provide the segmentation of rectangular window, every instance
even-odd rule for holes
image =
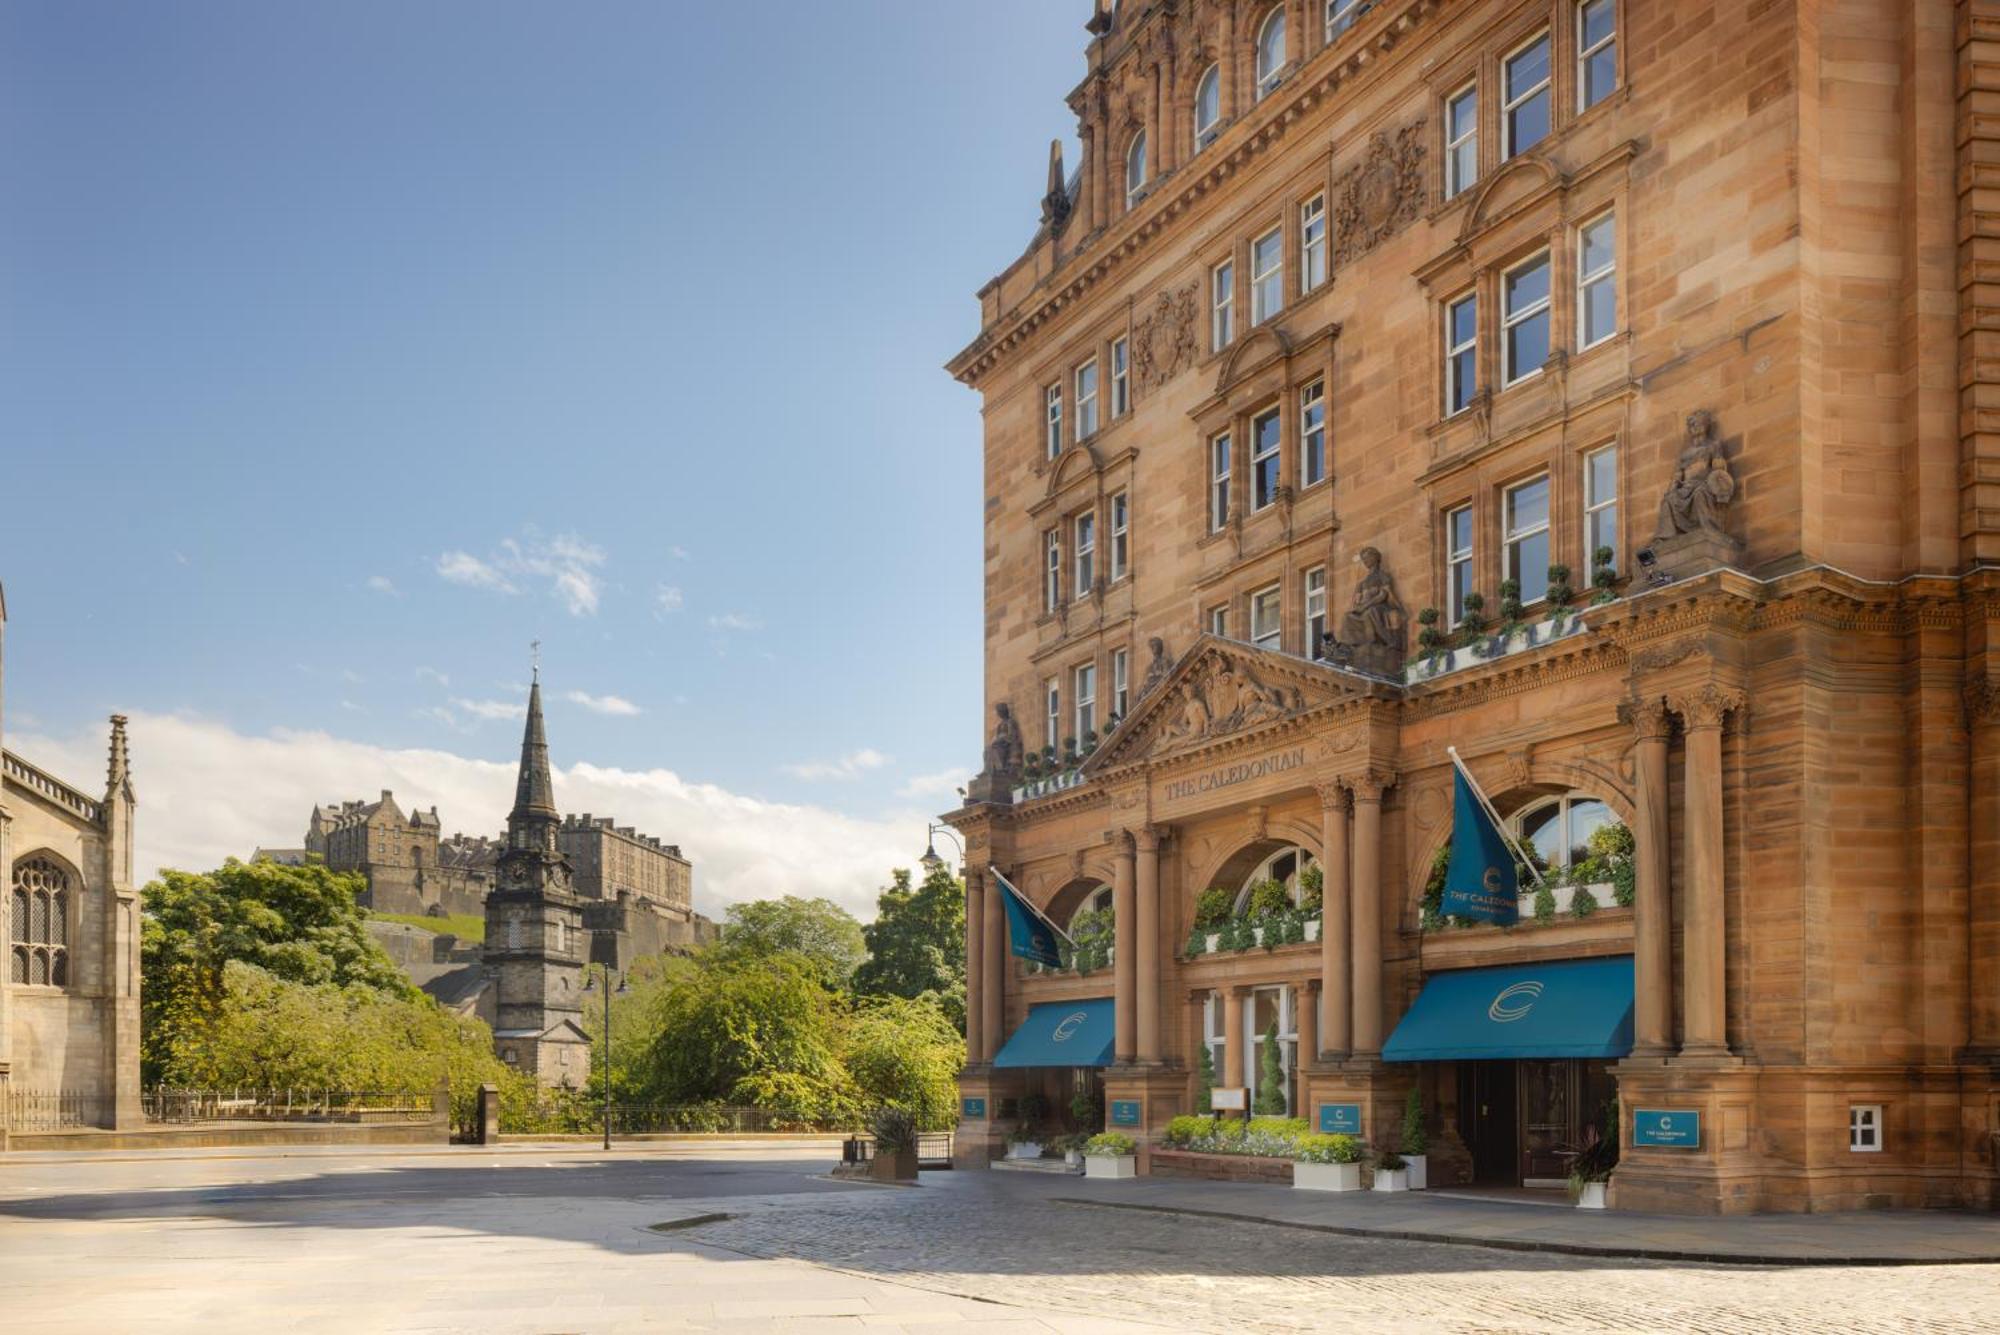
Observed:
[[[1519,598],[1524,606],[1541,601],[1546,595],[1548,587],[1547,571],[1550,564],[1550,484],[1548,475],[1506,489],[1503,499],[1503,521],[1505,564],[1504,578],[1514,580],[1519,586]]]
[[[1849,1128],[1850,1150],[1854,1152],[1880,1152],[1882,1148],[1882,1133],[1883,1109],[1881,1105],[1851,1105],[1849,1112]]]
[[[1114,651],[1112,657],[1112,703],[1113,717],[1121,722],[1129,713],[1129,650],[1120,648]]]
[[[1326,281],[1328,269],[1326,204],[1325,195],[1317,195],[1300,207],[1301,259],[1301,293],[1311,292]]]
[[[1478,177],[1477,88],[1468,87],[1451,97],[1447,102],[1445,119],[1446,149],[1444,193],[1448,200],[1474,184]]]
[[[1580,348],[1588,348],[1609,338],[1617,329],[1616,264],[1616,238],[1615,215],[1607,213],[1578,228],[1578,273],[1577,314]]]
[[[1330,44],[1356,22],[1365,7],[1361,0],[1326,0],[1325,23],[1326,41]]]
[[[1126,576],[1129,563],[1129,505],[1127,493],[1119,492],[1112,497],[1110,503],[1110,553],[1109,582],[1115,583]]]
[[[1059,679],[1051,677],[1045,682],[1046,728],[1045,745],[1060,755],[1062,748],[1061,726],[1062,722],[1061,695]]]
[[[1225,348],[1233,341],[1234,332],[1233,315],[1233,262],[1225,262],[1212,270],[1212,341],[1214,350]]]
[[[1502,276],[1502,318],[1503,388],[1539,372],[1548,359],[1550,350],[1550,261],[1546,252]]]
[[[1252,324],[1261,324],[1276,316],[1283,307],[1283,228],[1275,228],[1252,243],[1253,308]]]
[[[1120,337],[1111,344],[1111,414],[1114,419],[1124,416],[1130,409],[1130,360],[1128,339]]]
[[[1473,511],[1469,505],[1447,512],[1445,519],[1447,562],[1447,616],[1449,625],[1454,626],[1464,619],[1466,598],[1473,590]]]
[[[1477,295],[1469,294],[1447,305],[1445,324],[1445,411],[1447,416],[1461,412],[1471,404],[1477,392]]]
[[[1081,745],[1086,742],[1096,727],[1095,696],[1095,678],[1096,668],[1094,664],[1085,664],[1075,669],[1075,736]]]
[[[1531,149],[1549,134],[1551,126],[1551,67],[1549,34],[1545,32],[1503,61],[1502,159],[1509,159]]]
[[[1301,454],[1300,482],[1301,488],[1313,486],[1326,478],[1326,409],[1323,381],[1315,381],[1301,390],[1299,399]]]
[[[1099,370],[1097,361],[1093,359],[1077,369],[1075,376],[1075,389],[1077,409],[1076,435],[1079,440],[1085,439],[1094,434],[1098,428],[1098,382]]]
[[[1616,57],[1615,0],[1589,0],[1578,7],[1578,88],[1580,109],[1587,110],[1608,96],[1616,88]]]
[[[1252,642],[1259,647],[1276,650],[1281,647],[1282,627],[1281,586],[1272,585],[1252,594],[1250,606]]]
[[[1063,443],[1063,392],[1060,384],[1049,385],[1045,391],[1045,452],[1047,458],[1054,459],[1060,454]]]
[[[1208,625],[1209,633],[1218,637],[1227,637],[1228,629],[1228,604],[1219,604],[1208,611]]]
[[[1261,511],[1276,502],[1280,480],[1280,413],[1276,408],[1256,416],[1252,423],[1252,457],[1253,511]]]
[[[1608,549],[1611,554],[1609,565],[1616,570],[1618,547],[1618,500],[1617,449],[1615,445],[1601,448],[1584,457],[1585,497],[1586,567],[1594,566],[1599,549]]]
[[[1231,437],[1226,433],[1213,439],[1211,445],[1209,524],[1211,532],[1222,530],[1228,522],[1230,515],[1230,481],[1232,452]]]
[[[1329,629],[1327,611],[1327,569],[1322,566],[1306,571],[1304,578],[1305,600],[1306,645],[1307,656],[1318,657],[1323,651],[1324,641]]]
[[[1044,532],[1045,568],[1045,612],[1054,612],[1061,604],[1062,549],[1059,530],[1051,529]]]
[[[1095,513],[1086,511],[1075,517],[1075,563],[1074,598],[1079,601],[1091,596],[1095,587]]]

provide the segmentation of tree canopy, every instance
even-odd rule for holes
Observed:
[[[965,997],[964,939],[965,923],[965,885],[942,864],[928,872],[922,884],[913,888],[911,873],[903,868],[892,871],[892,884],[880,893],[876,920],[861,929],[869,956],[854,973],[853,990],[862,996],[934,997],[961,1033],[964,1029]]]
[[[788,895],[781,898],[730,904],[719,945],[720,953],[733,958],[762,958],[788,954],[801,957],[810,964],[812,973],[826,988],[846,988],[867,951],[861,926],[851,914],[826,898],[809,899]]]

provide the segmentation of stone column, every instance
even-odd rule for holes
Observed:
[[[1136,1041],[1135,1056],[1141,1063],[1159,1063],[1163,1058],[1161,1038],[1161,939],[1162,923],[1159,882],[1160,831],[1149,825],[1136,834]]]
[[[1685,737],[1684,830],[1683,1058],[1713,1058],[1727,1055],[1725,948],[1726,936],[1721,747],[1723,723],[1729,711],[1741,706],[1742,696],[1710,684],[1676,699],[1672,707],[1682,718]]]
[[[1393,779],[1371,771],[1356,777],[1352,785],[1353,803],[1351,914],[1352,1031],[1351,1052],[1356,1058],[1379,1058],[1382,1042],[1381,839],[1381,798]]]
[[[1321,970],[1320,989],[1324,1007],[1323,1024],[1317,1027],[1318,1045],[1308,1056],[1316,1060],[1322,1051],[1332,1058],[1343,1058],[1351,1048],[1352,995],[1350,981],[1351,954],[1350,889],[1348,790],[1338,783],[1330,782],[1318,785],[1322,806],[1322,848],[1323,898],[1320,943]]]
[[[996,882],[984,896],[984,926],[982,934],[983,965],[981,990],[983,1061],[990,1062],[1003,1044],[1006,933],[1001,889]]]
[[[1217,1086],[1239,1088],[1247,1086],[1246,1046],[1243,1002],[1249,991],[1245,985],[1232,985],[1220,992],[1221,1004],[1225,1005],[1224,1027],[1225,1041],[1224,1070],[1217,1074]]]
[[[1319,980],[1308,978],[1294,983],[1295,1024],[1297,1039],[1297,1055],[1294,1065],[1294,1096],[1292,1104],[1294,1116],[1305,1116],[1307,1088],[1304,1072],[1308,1063],[1316,1057],[1318,1050],[1318,1036]]]
[[[968,1062],[977,1063],[986,1060],[988,1051],[984,1040],[983,983],[984,972],[983,939],[984,934],[985,872],[984,867],[968,867],[966,871],[966,938],[965,957],[966,979],[966,1038]]]
[[[1635,942],[1635,1040],[1632,1056],[1656,1058],[1672,1054],[1672,915],[1669,798],[1667,752],[1672,719],[1662,698],[1654,696],[1633,703],[1626,711],[1636,733],[1634,938]]]
[[[1135,984],[1137,970],[1135,880],[1135,842],[1131,833],[1121,831],[1116,838],[1113,884],[1114,942],[1114,1014],[1115,1022],[1114,1061],[1120,1065],[1132,1062],[1136,1049],[1137,1000]]]

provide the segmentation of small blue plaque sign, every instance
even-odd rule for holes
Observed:
[[[1323,1134],[1337,1134],[1360,1135],[1362,1130],[1361,1106],[1357,1103],[1323,1103],[1318,1106],[1318,1131]]]
[[[1700,1112],[1693,1110],[1658,1110],[1638,1109],[1633,1114],[1633,1145],[1642,1146],[1695,1149],[1700,1147]]]
[[[987,1115],[987,1100],[983,1097],[964,1097],[962,1101],[962,1116],[967,1119],[984,1119]]]
[[[1140,1100],[1113,1100],[1110,1105],[1110,1121],[1113,1126],[1139,1126],[1142,1122],[1142,1106]]]

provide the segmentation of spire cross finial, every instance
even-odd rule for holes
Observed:
[[[531,640],[531,669],[534,679],[538,681],[539,672],[540,640]]]

